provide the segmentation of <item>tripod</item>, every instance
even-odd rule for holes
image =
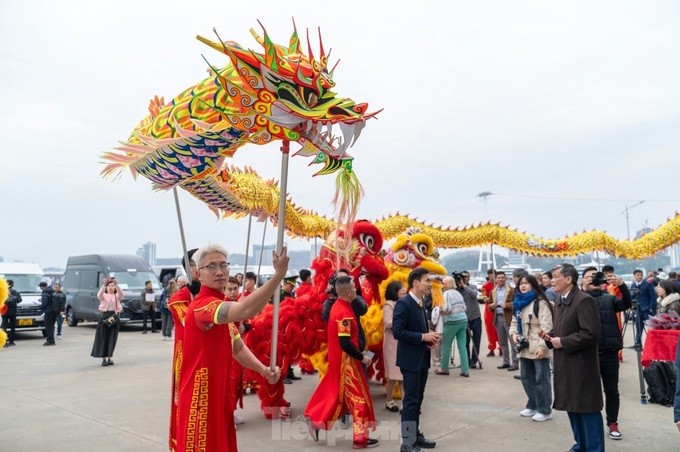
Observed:
[[[637,361],[640,390],[641,399],[640,400],[641,404],[647,404],[647,397],[641,361],[642,345],[642,333],[646,333],[646,328],[641,318],[641,313],[639,304],[634,301],[632,308],[628,311],[632,320],[634,341],[633,347],[628,347],[635,349],[637,356]],[[627,327],[627,322],[624,315],[624,325],[622,329],[622,338],[624,338]],[[640,333],[638,340],[638,332]]]

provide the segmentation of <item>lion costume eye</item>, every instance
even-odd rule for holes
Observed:
[[[416,246],[417,251],[423,255],[427,255],[428,253],[428,245],[425,243],[418,243]]]
[[[360,234],[360,236],[359,237],[362,243],[365,247],[373,252],[375,252],[374,248],[375,244],[375,240],[373,236],[368,234]]]

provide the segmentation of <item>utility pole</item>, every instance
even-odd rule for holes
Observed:
[[[630,241],[631,240],[629,224],[629,211],[645,202],[644,200],[641,201],[636,203],[630,206],[626,205],[625,209],[621,213],[625,216],[626,220],[627,230],[628,241]]]
[[[478,265],[478,271],[482,272],[482,265],[485,264],[487,265],[487,270],[491,268],[496,269],[496,265],[495,258],[493,251],[493,242],[490,245],[490,252],[488,251],[486,252],[491,254],[484,259],[483,255],[485,251],[484,250],[480,250],[479,260]],[[483,199],[484,203],[484,216],[487,217],[487,203],[489,195],[490,196],[494,194],[489,191],[485,191],[475,196]]]

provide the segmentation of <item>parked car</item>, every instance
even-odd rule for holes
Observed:
[[[170,279],[175,279],[180,276],[186,275],[185,269],[180,265],[159,265],[152,267],[154,272],[157,276],[163,287],[165,287]]]
[[[145,258],[135,255],[83,255],[68,258],[64,279],[64,291],[66,295],[66,317],[69,326],[74,327],[82,320],[97,321],[101,316],[97,294],[105,278],[115,277],[125,296],[121,301],[123,309],[120,315],[120,323],[137,322],[142,322],[142,313],[140,301],[140,295],[145,286],[145,281],[151,281],[155,294],[156,302],[160,301],[160,296],[162,292],[160,282]]]
[[[10,263],[0,262],[0,277],[13,280],[15,289],[21,294],[22,302],[17,305],[17,320],[16,331],[42,331],[44,335],[44,317],[40,309],[42,292],[38,285],[44,279],[44,273],[41,267],[37,264],[25,263]]]

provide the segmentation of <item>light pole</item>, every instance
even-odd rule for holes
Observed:
[[[496,269],[496,265],[495,258],[493,250],[493,241],[490,245],[490,260],[483,262],[483,250],[480,250],[480,256],[478,266],[478,271],[482,271],[482,264],[485,263],[487,264],[487,270],[490,268]],[[487,198],[494,194],[489,191],[484,191],[475,196],[481,198],[482,198],[484,202],[484,216],[487,220]]]
[[[637,203],[630,206],[626,205],[625,209],[621,212],[624,216],[625,215],[627,227],[627,234],[629,242],[631,240],[629,224],[629,211],[645,202],[643,199],[642,201],[638,202]]]

